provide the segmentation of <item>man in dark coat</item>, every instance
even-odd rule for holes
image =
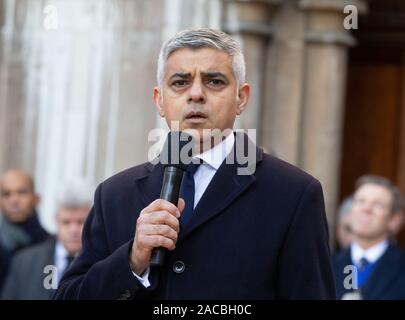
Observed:
[[[3,250],[4,259],[2,263],[5,271],[0,276],[0,278],[5,277],[7,273],[9,263],[13,255],[18,251],[28,246],[39,243],[47,239],[49,235],[40,224],[37,213],[35,209],[39,202],[39,197],[35,192],[33,179],[27,174],[20,170],[11,169],[7,171],[0,179],[0,245]]]
[[[334,258],[334,267],[336,278],[337,298],[346,300],[369,299],[405,299],[405,254],[390,239],[396,230],[397,222],[402,219],[403,198],[399,190],[388,180],[381,176],[362,176],[357,183],[349,221],[353,239],[349,248],[338,253]]]
[[[69,266],[81,248],[81,236],[84,223],[92,204],[92,199],[91,195],[94,190],[90,185],[83,180],[76,179],[71,181],[61,188],[58,198],[58,210],[56,216],[56,225],[57,231],[56,238],[50,237],[46,241],[19,251],[13,258],[11,263],[10,270],[5,281],[1,296],[0,294],[1,299],[14,300],[45,300],[50,298],[56,289],[62,275]]]
[[[200,149],[193,157],[203,164],[189,166],[184,174],[177,206],[159,198],[164,168],[162,163],[146,163],[120,173],[100,184],[95,195],[95,203],[84,228],[82,251],[62,280],[55,298],[60,299],[332,299],[336,296],[328,246],[328,235],[322,190],[319,182],[311,176],[284,162],[265,154],[246,136],[232,131],[236,115],[240,115],[246,107],[251,88],[245,81],[245,64],[239,45],[225,33],[208,29],[195,29],[179,33],[161,48],[158,70],[158,87],[154,87],[154,98],[159,114],[165,118],[172,131],[191,131]],[[169,250],[163,266],[150,265],[152,253],[158,246]],[[247,155],[247,169],[242,171],[241,155]]]

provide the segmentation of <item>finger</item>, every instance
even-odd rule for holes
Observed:
[[[180,212],[181,213],[182,213],[185,207],[185,202],[183,198],[179,198],[177,208],[178,206],[178,208]]]
[[[145,225],[141,228],[140,232],[143,233],[148,236],[159,235],[163,236],[172,240],[175,242],[177,241],[178,234],[179,233],[167,225]]]
[[[166,211],[156,211],[158,212],[153,212],[145,214],[139,217],[137,221],[137,226],[144,225],[167,225],[173,229],[177,232],[179,231],[179,223],[178,219]]]
[[[151,249],[159,247],[163,247],[167,249],[172,250],[175,248],[175,244],[173,240],[160,235],[154,235],[152,236],[145,236],[144,239],[144,244]]]
[[[168,201],[161,199],[157,199],[151,203],[145,208],[140,212],[148,213],[156,211],[160,211],[162,210],[167,211],[174,216],[179,217],[180,215],[179,209],[173,204]]]

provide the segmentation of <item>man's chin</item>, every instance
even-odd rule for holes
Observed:
[[[69,254],[75,255],[81,248],[81,246],[76,244],[72,244],[70,245],[65,245],[65,249],[69,252]]]
[[[7,219],[8,220],[13,223],[17,223],[16,224],[25,222],[29,217],[29,215],[20,213],[11,213],[13,214],[9,214],[5,215]]]
[[[209,138],[211,129],[209,128],[202,128],[190,127],[186,127],[180,130],[183,132],[185,132],[193,136],[195,142],[201,142],[208,138]]]
[[[360,231],[354,234],[356,237],[364,241],[372,241],[381,237],[381,235],[376,233],[374,233],[367,231]]]

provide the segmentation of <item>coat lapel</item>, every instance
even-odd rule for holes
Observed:
[[[238,164],[227,164],[231,162],[225,160],[220,167],[214,176],[196,207],[188,226],[179,236],[178,242],[182,240],[200,226],[218,215],[255,181],[255,174],[247,175],[238,175]],[[135,178],[135,183],[137,191],[140,196],[144,206],[148,205],[153,201],[159,198],[162,184],[164,170],[164,166],[158,162],[154,165],[150,163],[145,164],[145,170]],[[263,151],[255,146],[254,147],[246,145],[254,143],[244,134],[244,150],[255,150],[256,154],[256,166],[262,159]],[[233,159],[237,159],[236,154],[235,145],[231,152],[233,155]]]
[[[341,299],[343,295],[353,290],[349,290],[345,289],[344,285],[345,277],[349,276],[348,275],[347,273],[344,273],[345,267],[353,264],[351,260],[351,250],[350,248],[346,249],[343,249],[345,250],[340,253],[338,253],[338,256],[334,259],[336,259],[335,270],[334,269],[336,280],[336,284],[337,296],[340,300]]]
[[[398,274],[402,270],[397,270],[400,265],[398,261],[400,258],[401,253],[397,251],[393,245],[390,245],[386,251],[377,263],[375,269],[365,285],[362,290],[366,299],[379,299],[389,285],[394,281]]]
[[[145,173],[141,174],[135,178],[135,185],[137,190],[137,194],[141,195],[141,200],[144,206],[145,207],[155,200],[159,198],[163,179],[164,167],[160,162],[156,164],[149,163],[145,164]]]
[[[56,255],[55,254],[56,242],[56,238],[52,236],[45,242],[43,243],[46,244],[46,250],[45,248],[44,253],[43,260],[41,259],[38,260],[41,261],[41,269],[42,269],[46,266],[51,265],[55,265],[55,259]],[[43,288],[44,298],[46,298],[51,299],[51,298],[55,291],[54,289],[45,289],[42,285],[41,287]],[[43,284],[42,277],[39,279],[41,279],[40,283]]]
[[[230,161],[225,160],[220,167],[212,179],[195,209],[189,224],[184,231],[180,233],[178,241],[181,241],[189,235],[196,229],[221,213],[227,207],[256,180],[254,174],[248,175],[238,175],[238,164],[234,163],[232,165]],[[256,153],[256,164],[262,160],[262,150],[255,146],[254,149]],[[252,143],[245,134],[244,137],[244,150],[252,150],[247,147],[247,143]],[[230,154],[230,156],[233,152],[233,159],[236,159],[235,145]]]

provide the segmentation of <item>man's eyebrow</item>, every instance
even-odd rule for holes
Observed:
[[[220,72],[212,71],[213,72],[207,71],[209,72],[201,72],[201,74],[205,77],[210,78],[221,77],[227,79],[227,76],[224,74]]]
[[[183,79],[188,78],[191,76],[191,73],[187,72],[178,72],[174,73],[173,75],[171,75],[169,79],[172,79],[176,77],[181,78]]]

